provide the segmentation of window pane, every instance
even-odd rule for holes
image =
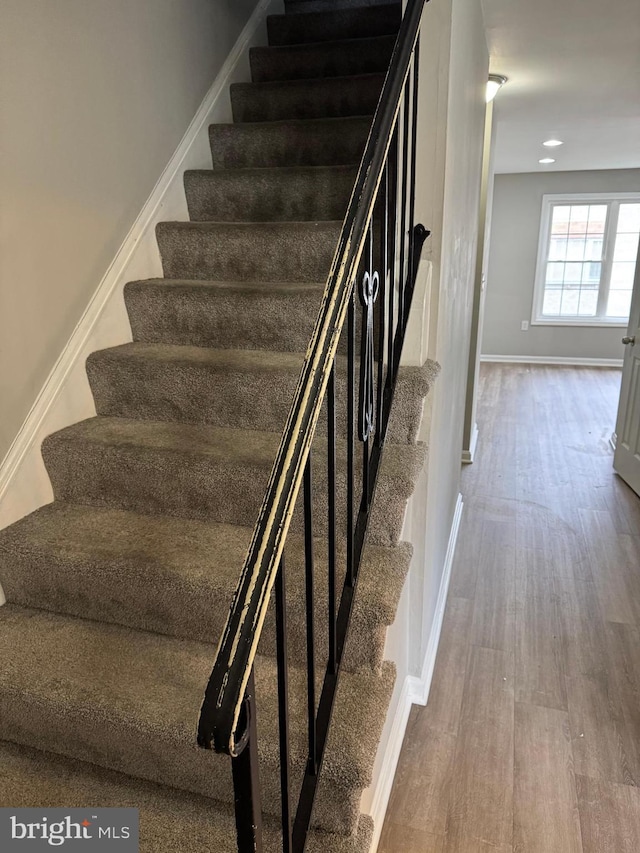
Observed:
[[[595,317],[596,315],[598,298],[598,288],[583,288],[580,293],[579,306],[578,312],[580,316],[587,317]]]
[[[606,316],[609,317],[615,317],[627,320],[629,314],[632,294],[632,290],[611,290],[609,293]]]
[[[583,236],[586,234],[589,217],[589,205],[572,205],[570,214],[569,233],[570,236]]]
[[[562,295],[560,315],[565,316],[575,316],[578,314],[578,310],[580,294],[579,288],[564,288]]]
[[[547,267],[546,284],[562,284],[564,277],[564,273],[565,263],[549,263]]]
[[[582,277],[582,273],[583,263],[565,263],[564,284],[580,284]]]
[[[570,236],[567,242],[567,260],[574,261],[582,261],[584,257],[585,247],[585,237],[580,237]]]
[[[614,258],[614,262],[622,261],[635,262],[638,250],[638,234],[622,233],[618,232],[615,243]]]
[[[632,233],[640,231],[640,203],[632,204],[621,204],[619,209],[618,228],[618,233],[625,232],[630,232]]]
[[[560,308],[562,289],[558,287],[548,287],[545,289],[542,313],[546,316],[556,316],[560,313]]]
[[[608,208],[608,204],[603,204],[599,205],[592,205],[589,207],[588,232],[594,234],[604,234]]]
[[[549,252],[549,260],[554,261],[561,260],[565,260],[567,248],[567,241],[566,237],[562,237],[552,236],[550,241]]]
[[[553,208],[552,226],[551,231],[552,235],[566,235],[568,232],[569,220],[571,207],[567,205],[558,205]]]
[[[589,234],[587,237],[585,249],[584,258],[586,260],[600,261],[602,259],[603,247],[603,237],[600,235],[593,235]]]
[[[633,286],[634,275],[635,271],[635,263],[629,262],[617,262],[612,264],[611,283],[611,289],[631,290]]]

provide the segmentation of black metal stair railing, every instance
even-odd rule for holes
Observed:
[[[425,0],[410,0],[403,18],[327,282],[320,310],[265,496],[206,691],[199,722],[198,744],[231,756],[239,852],[262,851],[262,819],[260,801],[254,662],[265,619],[275,587],[276,638],[282,839],[282,853],[304,853],[338,683],[369,514],[384,444],[419,258],[429,232],[414,221],[420,23]],[[305,561],[308,751],[302,784],[292,778],[289,742],[287,623],[285,544],[301,487]],[[314,526],[311,448],[323,404],[326,418],[327,478],[326,509],[327,573],[327,658],[321,683],[317,676],[314,562]],[[338,422],[346,414],[346,496],[339,491],[337,464]],[[336,364],[339,345],[346,354],[346,401],[338,399]],[[346,557],[338,560],[338,537],[346,539]]]

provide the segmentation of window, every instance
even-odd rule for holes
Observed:
[[[564,196],[548,195],[543,197],[541,228],[532,320],[533,324],[588,325],[626,325],[629,315],[640,232],[640,194],[597,194]]]

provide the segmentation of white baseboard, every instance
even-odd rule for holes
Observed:
[[[426,705],[433,675],[442,626],[451,574],[464,503],[460,493],[456,502],[432,626],[420,676],[406,676],[396,707],[380,771],[370,790],[370,806],[367,810],[374,820],[374,830],[369,853],[376,853],[382,830],[412,704]]]
[[[566,357],[513,355],[482,354],[480,358],[480,362],[495,363],[518,363],[548,365],[555,365],[621,368],[623,364],[623,359],[609,359]]]
[[[374,825],[372,840],[369,853],[376,853],[380,839],[394,779],[413,702],[412,693],[412,676],[407,676],[404,681],[393,718],[390,737],[387,742],[382,764],[372,795],[371,804],[367,810],[373,819]]]
[[[250,80],[248,52],[251,46],[266,43],[266,15],[281,10],[281,0],[260,0],[228,56],[179,145],[116,255],[43,387],[17,436],[0,466],[0,530],[52,500],[53,494],[40,452],[41,442],[48,434],[96,414],[85,370],[85,360],[91,352],[131,341],[132,337],[122,293],[126,281],[162,276],[162,267],[155,237],[155,225],[162,220],[184,220],[188,218],[182,176],[185,169],[212,168],[207,127],[212,123],[231,121],[229,84]]]
[[[457,500],[451,527],[446,554],[444,567],[432,626],[420,676],[419,677],[411,676],[411,701],[415,704],[426,705],[428,700],[436,659],[446,604],[451,574],[463,510],[463,495],[459,494]]]
[[[462,456],[462,464],[472,464],[474,460],[479,434],[478,424],[474,422],[470,441],[470,445],[468,449],[463,449]]]

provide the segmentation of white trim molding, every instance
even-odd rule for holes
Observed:
[[[462,456],[462,464],[472,464],[474,461],[479,435],[478,423],[474,422],[472,430],[468,449],[463,449]]]
[[[250,81],[249,47],[266,43],[266,16],[272,12],[281,10],[281,0],[259,0],[172,157],[122,244],[45,383],[11,447],[0,465],[0,530],[52,500],[53,494],[40,452],[41,441],[49,434],[96,414],[85,370],[85,360],[91,352],[131,341],[132,337],[123,297],[123,288],[127,281],[162,276],[162,267],[155,237],[155,225],[162,220],[186,220],[188,216],[182,178],[185,169],[211,168],[208,124],[232,121],[229,89],[230,83]]]
[[[512,355],[492,354],[483,354],[480,358],[481,362],[490,363],[514,363],[549,365],[582,366],[612,368],[622,368],[623,363],[623,359],[599,358],[587,358],[544,356]]]
[[[374,822],[373,835],[369,853],[376,853],[378,847],[411,708],[412,704],[427,705],[441,633],[455,552],[462,517],[463,503],[462,495],[459,494],[456,501],[434,615],[426,651],[421,670],[420,676],[409,675],[405,678],[393,717],[390,735],[388,739],[380,771],[369,792],[370,796],[370,806],[367,810]]]
[[[450,580],[463,510],[463,500],[462,495],[458,494],[451,526],[443,571],[432,625],[420,676],[409,676],[411,700],[413,704],[426,705],[428,700],[434,670],[446,605]]]

